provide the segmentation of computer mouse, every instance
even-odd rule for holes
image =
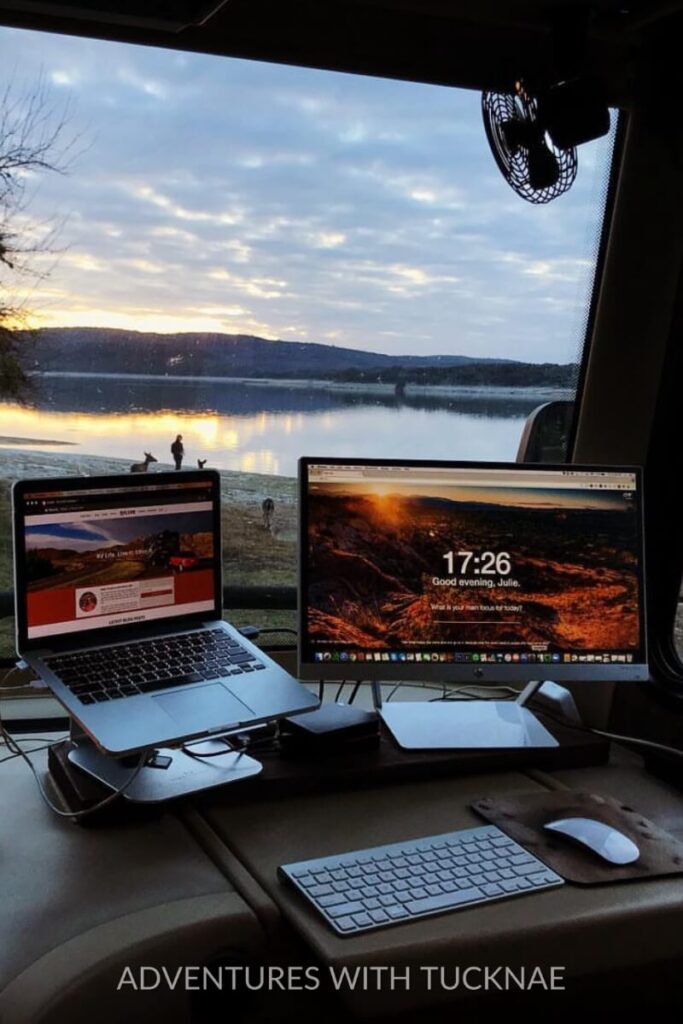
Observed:
[[[543,828],[560,835],[588,849],[608,863],[614,865],[630,864],[638,860],[640,853],[638,846],[628,837],[614,828],[600,821],[583,817],[572,817],[547,822]]]

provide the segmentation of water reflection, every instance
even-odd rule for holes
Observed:
[[[541,399],[499,399],[484,395],[471,397],[346,393],[284,387],[158,380],[132,381],[51,378],[41,381],[31,407],[0,405],[0,435],[57,440],[78,444],[73,452],[139,459],[143,450],[150,451],[163,463],[170,462],[169,444],[178,432],[183,434],[188,466],[198,458],[209,457],[208,465],[251,472],[295,475],[297,458],[303,454],[353,456],[500,459],[514,458],[524,419]]]
[[[101,413],[182,411],[189,412],[208,411],[250,416],[260,413],[309,413],[329,410],[378,406],[391,409],[403,408],[438,411],[449,410],[467,412],[472,415],[518,418],[525,415],[540,403],[537,398],[492,398],[485,394],[474,396],[396,394],[392,392],[373,394],[369,392],[334,392],[311,388],[280,386],[153,379],[137,382],[127,380],[84,378],[46,378],[38,381],[34,404],[37,408]]]

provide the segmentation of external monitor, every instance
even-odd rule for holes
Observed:
[[[302,679],[411,681],[490,684],[545,680],[638,680],[647,678],[643,550],[642,482],[640,469],[592,466],[308,458],[300,461],[300,587],[299,672]]]

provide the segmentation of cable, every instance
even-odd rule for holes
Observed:
[[[453,699],[449,695],[460,692],[480,690],[484,692],[497,692],[504,691],[512,696],[517,697],[520,691],[511,687],[503,686],[486,686],[478,687],[475,685],[465,684],[461,686],[451,687],[444,693],[444,686],[439,684],[427,683],[421,683],[418,681],[406,681],[397,682],[393,687],[388,696],[384,698],[386,702],[390,701],[396,692],[403,686],[412,686],[424,689],[438,690],[442,695],[440,698],[433,698],[433,701]]]
[[[27,742],[43,744],[25,753],[35,753],[43,750],[54,744],[61,742],[68,737],[68,733],[61,736],[53,737],[34,736],[16,737],[12,736],[12,745],[7,747],[12,750],[12,746],[17,747],[19,743]],[[4,681],[0,688],[0,702],[5,695],[5,691],[12,691],[26,688],[26,684],[20,683],[13,686],[6,686]],[[24,668],[15,663],[5,677],[5,680],[9,678],[17,671]],[[7,757],[0,758],[0,763],[13,759],[21,755],[16,751]],[[0,730],[0,740],[4,741],[5,729]]]
[[[101,801],[91,807],[78,811],[65,811],[61,809],[51,801],[44,788],[35,767],[26,754],[21,750],[21,756],[29,767],[36,781],[41,798],[51,811],[61,817],[79,820],[89,815],[96,813],[114,801],[126,791],[137,777],[144,766],[148,755],[148,751],[143,751],[135,768],[132,773],[122,785]]]
[[[443,695],[437,698],[432,698],[432,702],[456,699],[451,695],[461,692],[473,692],[477,698],[480,693],[505,692],[512,699],[516,698],[520,691],[508,686],[486,686],[479,687],[467,684],[446,689],[444,685],[440,685],[406,680],[395,684],[387,697],[382,699],[386,702],[390,701],[397,691],[403,686],[410,685],[424,689],[437,690]],[[354,683],[352,691],[347,702],[349,705],[353,703],[358,693],[360,686],[364,684],[367,680],[359,680]],[[335,699],[337,703],[347,682],[346,680],[339,685]],[[324,681],[319,679],[319,700],[323,702],[324,690]]]
[[[408,685],[426,690],[438,690],[443,694],[444,690],[443,686],[429,683],[424,683],[417,681],[409,681],[407,680],[396,683],[391,690],[386,698],[383,698],[385,702],[389,702],[401,687]]]
[[[236,753],[240,756],[251,751],[255,748],[264,749],[272,748],[277,749],[279,741],[279,722],[275,721],[271,724],[266,723],[255,726],[249,726],[180,744],[179,749],[187,755],[201,760],[214,757],[224,756],[228,753]],[[192,748],[213,741],[217,741],[223,743],[226,749],[203,753]]]
[[[20,747],[18,742],[6,729],[2,718],[0,698],[0,736],[11,753],[12,757],[21,757],[28,766],[32,773],[36,782],[40,796],[49,809],[59,816],[79,820],[100,810],[111,803],[125,792],[133,782],[143,767],[148,755],[148,751],[143,751],[135,768],[124,784],[98,803],[88,808],[78,811],[66,811],[54,804],[45,790],[36,768],[26,752]],[[20,669],[16,664],[5,677],[9,678]],[[5,761],[13,758],[9,757],[1,759]]]
[[[634,737],[629,737],[600,730],[589,728],[589,732],[620,742],[625,742],[639,745],[683,758],[683,750],[642,738]]]
[[[257,627],[258,629],[259,635],[263,634],[272,633],[286,633],[291,634],[297,638],[298,634],[296,630],[290,627],[286,627]]]
[[[184,753],[189,756],[199,760],[203,760],[220,756],[224,757],[229,753],[236,753],[240,756],[245,752],[241,750],[235,750],[227,737],[211,737],[210,739],[223,743],[225,750],[214,751],[203,753],[198,751],[192,750],[192,744],[183,744],[180,749]],[[193,741],[195,742],[204,743],[210,740]]]
[[[34,747],[29,750],[25,751],[27,754],[31,754],[42,751],[46,749],[53,744],[49,743],[36,747]],[[14,759],[20,755],[17,753],[13,753],[1,758],[0,759],[0,764],[1,764]]]
[[[438,698],[432,698],[431,702],[459,700],[464,698],[453,695],[462,694],[472,694],[473,696],[464,699],[497,700],[503,699],[513,701],[519,696],[520,691],[508,686],[482,687],[464,685],[449,689],[445,696]],[[504,692],[507,697],[501,698],[489,696],[491,692],[496,693]],[[480,696],[483,692],[486,696]]]
[[[16,736],[10,733],[15,744],[27,742],[37,742],[46,745],[50,745],[58,743],[68,738],[68,732],[56,737],[52,736],[36,736],[32,734],[24,736],[20,735]]]
[[[7,674],[6,674],[0,687],[0,702],[5,695],[6,691],[22,690],[27,689],[27,683],[18,683],[13,686],[5,686],[6,680],[10,678],[17,671],[24,670],[26,666],[22,663],[15,663]],[[4,734],[4,730],[1,730],[0,736]],[[38,737],[37,739],[46,739],[47,742],[47,738]],[[59,740],[55,740],[54,742],[59,742]]]
[[[47,749],[54,744],[61,742],[69,736],[66,734],[56,737],[42,737],[38,736],[12,737],[15,745],[22,743],[37,743],[40,744],[24,752],[31,754]],[[20,756],[16,751],[0,759],[0,764]]]
[[[16,662],[10,669],[10,670],[5,676],[3,680],[3,684],[0,690],[0,694],[6,688],[5,685],[6,681],[12,677],[16,672],[20,670],[19,666]],[[10,690],[22,688],[23,684],[18,684],[13,687],[6,687]]]
[[[221,739],[225,746],[225,750],[201,753],[183,745],[180,749],[187,755],[201,761],[215,757],[224,756],[228,753],[235,753],[239,757],[254,751],[262,753],[280,750],[279,736],[270,735],[251,740],[242,747],[236,747],[231,745],[228,737],[211,737],[211,739]],[[198,742],[207,742],[203,740]]]
[[[354,685],[350,696],[348,702],[349,705],[353,704],[354,701],[360,687],[362,681],[358,680]]]
[[[403,681],[396,683],[390,692],[388,697],[382,699],[388,702],[398,690],[401,686],[408,685],[418,686],[423,689],[427,689],[438,690],[443,693],[444,686],[427,683]],[[352,704],[358,692],[360,686],[367,681],[363,680],[355,681],[351,694],[347,703]],[[335,703],[339,701],[345,687],[349,681],[345,680],[339,683],[337,692],[334,699]],[[322,703],[324,694],[324,680],[319,680],[319,699]],[[501,687],[496,689],[505,689]],[[446,700],[446,697],[441,698]]]
[[[683,750],[643,738],[621,735],[583,725],[579,725],[566,719],[548,712],[545,708],[537,708],[538,712],[542,714],[544,718],[548,718],[565,727],[581,732],[601,736],[619,742],[642,746],[683,758]],[[534,710],[533,703],[529,703],[529,710]]]

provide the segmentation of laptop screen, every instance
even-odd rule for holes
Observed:
[[[217,476],[206,473],[156,474],[143,481],[120,478],[26,481],[17,485],[14,495],[18,637],[43,643],[56,637],[144,625],[149,622],[188,616],[212,616],[220,599],[220,545]]]

